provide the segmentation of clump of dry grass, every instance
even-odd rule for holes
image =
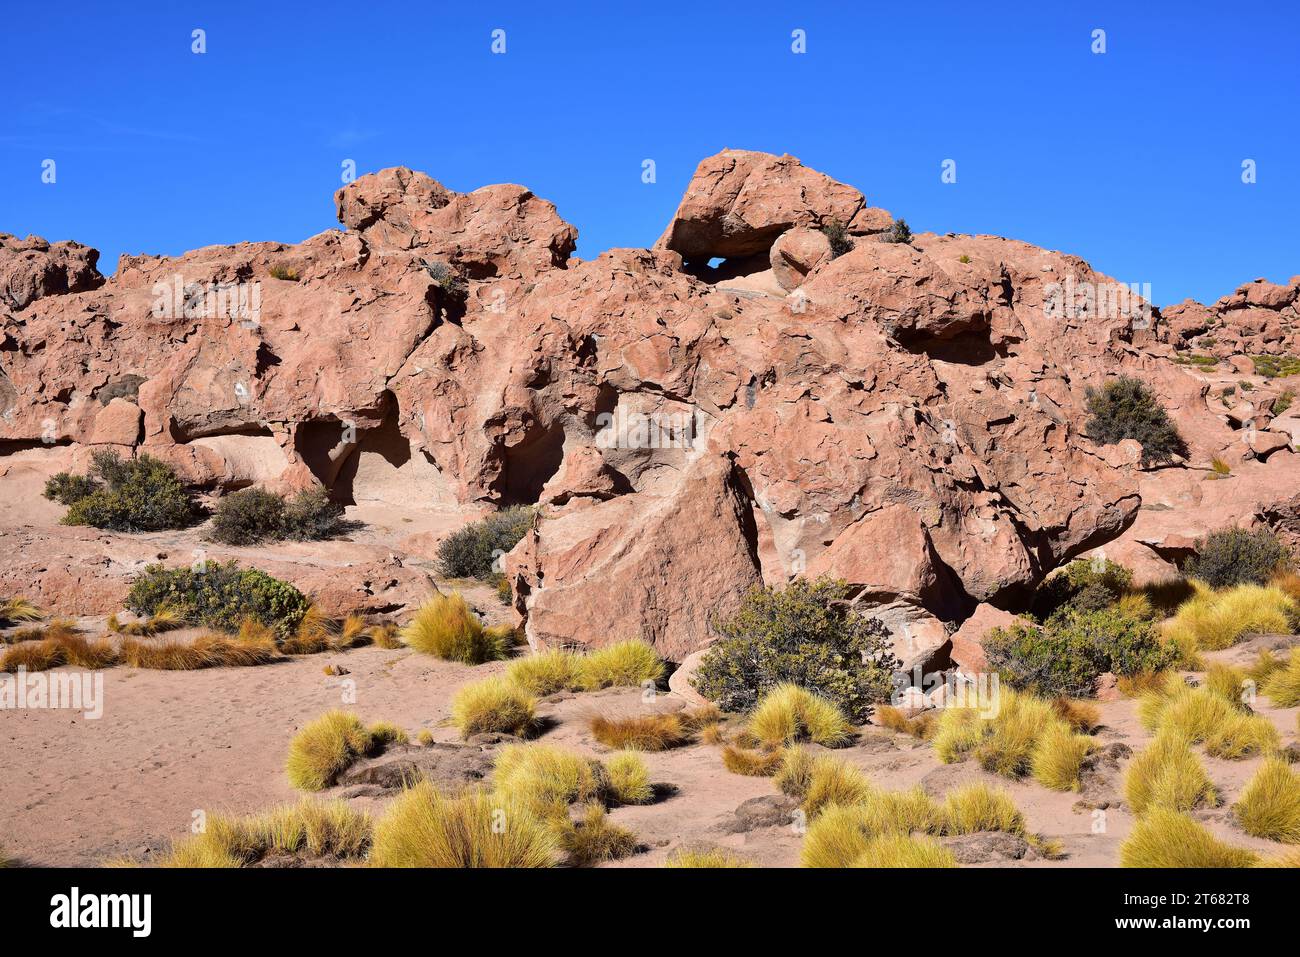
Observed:
[[[372,824],[369,815],[354,810],[341,800],[323,802],[305,799],[295,805],[286,805],[261,814],[242,818],[217,815],[210,817],[203,832],[176,842],[159,863],[164,867],[240,867],[255,863],[270,854],[307,855],[313,858],[360,859],[366,852],[371,842]]]
[[[726,744],[722,750],[722,758],[725,769],[733,773],[746,776],[770,776],[776,773],[782,761],[782,751],[744,748],[736,744]]]
[[[955,868],[959,866],[953,853],[932,839],[916,835],[886,834],[867,841],[860,854],[848,866],[855,868]]]
[[[23,641],[8,647],[0,656],[0,672],[16,672],[20,667],[30,672],[48,670],[52,668],[68,666],[79,667],[95,670],[112,666],[119,660],[118,652],[111,641],[104,638],[94,639],[78,633],[59,630],[53,637],[44,637],[38,640]]]
[[[11,624],[38,621],[45,617],[44,612],[27,599],[22,597],[12,597],[0,600],[0,627],[7,627]]]
[[[853,805],[863,803],[874,791],[865,775],[857,768],[836,756],[814,753],[809,747],[796,745],[785,748],[774,778],[774,785],[784,793],[801,799],[804,811],[811,817],[832,805]]]
[[[1291,844],[1300,843],[1300,778],[1283,758],[1275,757],[1266,760],[1243,790],[1232,810],[1243,831],[1254,836]]]
[[[1134,757],[1125,777],[1125,798],[1135,814],[1142,815],[1155,808],[1183,812],[1201,805],[1213,806],[1217,801],[1217,795],[1200,761],[1192,751],[1187,738],[1172,729],[1159,733],[1147,748]]]
[[[933,735],[938,719],[933,712],[927,711],[910,718],[899,708],[888,705],[880,705],[874,709],[875,724],[891,730],[898,731],[923,740]]]
[[[995,700],[987,702],[985,711],[976,700],[958,701],[941,711],[933,737],[936,754],[943,763],[953,763],[972,755],[985,770],[1007,777],[1020,778],[1034,770],[1036,758],[1042,781],[1056,787],[1073,788],[1077,780],[1078,764],[1086,752],[1084,741],[1074,734],[1072,725],[1093,726],[1099,721],[1099,713],[1089,704],[1064,700],[1053,703],[1000,685]],[[1047,738],[1066,749],[1059,755],[1049,754],[1041,742]]]
[[[560,747],[541,743],[506,745],[497,755],[492,780],[496,794],[542,818],[550,819],[565,815],[569,805],[603,799],[608,794],[609,780],[605,767],[598,761]]]
[[[730,868],[747,868],[753,865],[723,848],[680,848],[668,856],[665,866],[669,868],[705,868],[709,869]]]
[[[383,722],[367,727],[351,712],[333,710],[306,724],[291,740],[286,766],[290,784],[300,790],[317,791],[330,786],[357,758],[374,754],[390,743],[407,740],[405,733],[391,724]]]
[[[828,747],[840,747],[850,742],[854,732],[853,725],[834,703],[794,684],[781,684],[772,689],[759,700],[748,721],[748,731],[759,741],[771,748],[775,748],[804,741],[810,741]]]
[[[123,641],[120,648],[122,662],[131,667],[160,670],[196,670],[214,667],[245,667],[266,664],[278,657],[273,641],[241,639],[237,636],[205,633],[188,642],[177,639],[160,640],[128,638]]]
[[[1125,698],[1134,698],[1163,687],[1169,676],[1169,672],[1160,672],[1145,671],[1125,676],[1118,676],[1117,683],[1117,689]]]
[[[1203,687],[1235,706],[1243,706],[1249,687],[1247,674],[1241,669],[1222,663],[1217,662],[1210,665],[1206,673]]]
[[[157,609],[148,619],[122,624],[115,614],[109,617],[106,624],[109,631],[120,635],[151,637],[158,634],[184,627],[185,622],[180,613],[163,605]]]
[[[577,688],[581,662],[581,658],[577,653],[561,649],[554,649],[531,654],[511,662],[506,672],[507,679],[532,694],[540,697]]]
[[[532,695],[502,677],[494,676],[462,686],[454,695],[452,701],[452,720],[465,739],[477,733],[498,732],[525,736],[534,729],[536,721],[536,703]]]
[[[635,805],[652,803],[654,797],[654,791],[649,779],[649,772],[643,760],[637,754],[630,752],[620,752],[605,760],[608,792],[612,800],[619,804]]]
[[[1293,648],[1285,665],[1274,668],[1264,681],[1262,691],[1277,707],[1292,707],[1300,704],[1300,648]]]
[[[1241,585],[1217,591],[1194,581],[1195,593],[1163,627],[1165,637],[1180,647],[1187,646],[1206,651],[1226,648],[1236,643],[1247,633],[1289,633],[1300,614],[1300,605],[1282,589],[1274,586]]]
[[[608,747],[619,749],[630,749],[646,751],[660,751],[681,746],[689,742],[692,736],[678,715],[669,713],[630,716],[625,718],[593,717],[589,723],[591,732],[597,741]]]
[[[404,647],[400,637],[400,628],[392,622],[382,622],[368,627],[365,632],[376,646],[386,650],[395,650]]]
[[[959,835],[985,831],[1000,831],[1019,834],[1025,834],[1024,818],[1008,792],[990,787],[982,783],[974,783],[951,791],[945,797],[939,810],[944,834]]]
[[[1204,741],[1206,752],[1211,756],[1229,760],[1238,760],[1257,755],[1274,753],[1280,746],[1280,736],[1274,725],[1264,716],[1241,713],[1232,716],[1210,733]]]
[[[1034,779],[1051,790],[1064,791],[1078,790],[1080,786],[1080,769],[1085,758],[1091,753],[1095,746],[1094,740],[1086,735],[1075,733],[1068,724],[1055,724],[1050,726],[1037,738],[1030,760],[1030,770]]]
[[[556,828],[527,809],[497,795],[474,791],[453,798],[441,794],[426,781],[420,781],[393,801],[375,825],[370,864],[381,867],[460,868],[478,867],[526,868],[555,866],[560,856],[559,836]]]
[[[1101,725],[1101,712],[1099,707],[1093,702],[1062,697],[1058,697],[1052,701],[1052,706],[1057,716],[1075,731],[1086,734],[1092,732]]]
[[[632,832],[610,822],[605,807],[596,801],[584,806],[579,822],[564,820],[559,833],[559,843],[566,855],[566,861],[570,866],[585,867],[623,858],[635,853],[638,847],[637,838]]]
[[[1204,742],[1230,725],[1243,714],[1243,705],[1238,699],[1225,697],[1222,691],[1224,680],[1218,679],[1218,689],[1207,685],[1195,688],[1189,686],[1176,676],[1171,676],[1164,688],[1144,694],[1139,701],[1138,712],[1140,720],[1147,729],[1157,734],[1166,731],[1172,732],[1192,743]]]
[[[1129,868],[1234,868],[1254,866],[1259,860],[1253,851],[1231,846],[1216,838],[1204,827],[1182,813],[1165,807],[1155,807],[1137,820],[1132,831],[1120,846],[1120,865]]]
[[[413,649],[442,659],[474,665],[507,657],[512,641],[505,638],[500,632],[486,629],[459,593],[435,595],[421,607],[402,630],[401,635],[404,642]]]
[[[665,667],[652,646],[643,641],[633,639],[617,642],[580,656],[577,682],[579,687],[575,690],[597,690],[610,687],[639,687],[647,683],[656,684],[664,677]]]

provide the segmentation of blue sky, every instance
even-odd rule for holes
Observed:
[[[580,233],[578,255],[589,258],[611,246],[650,246],[664,229],[698,160],[725,147],[785,152],[857,188],[918,230],[995,233],[1074,253],[1122,282],[1151,282],[1153,301],[1212,300],[1258,275],[1281,281],[1300,271],[1300,138],[1294,109],[1300,100],[1299,13],[1293,4],[1099,3],[533,3],[92,3],[82,0],[53,7],[9,4],[0,43],[7,96],[0,127],[0,231],[78,240],[102,250],[101,270],[112,272],[120,253],[165,253],[242,240],[298,241],[335,224],[332,199],[346,158],[362,172],[407,164],[462,192],[494,182],[519,182],[552,201]],[[193,29],[207,30],[207,53],[190,52]],[[491,31],[506,30],[506,54],[491,53]],[[1256,160],[1257,183],[1241,183],[1242,160]],[[40,182],[44,159],[57,161],[57,183]],[[1091,53],[1092,30],[1105,29],[1107,52]],[[794,29],[806,30],[807,53],[790,51]],[[939,179],[944,159],[957,162],[956,184]],[[656,161],[657,183],[640,181],[646,158]]]

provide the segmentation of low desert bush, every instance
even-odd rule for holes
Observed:
[[[608,794],[611,800],[618,804],[629,805],[638,805],[651,803],[654,798],[654,790],[649,778],[649,772],[641,756],[631,752],[620,752],[611,756],[604,762],[606,773]]]
[[[1164,635],[1168,641],[1191,646],[1204,651],[1219,650],[1235,644],[1248,633],[1290,633],[1300,614],[1300,605],[1282,590],[1274,587],[1247,584],[1217,591],[1199,585],[1195,595],[1180,607],[1174,617],[1164,624]]]
[[[1293,707],[1300,704],[1300,648],[1296,648],[1291,651],[1285,664],[1277,663],[1264,678],[1262,691],[1277,707]]]
[[[76,491],[70,491],[75,481],[71,477],[56,492],[81,496],[72,501],[61,523],[68,525],[85,525],[122,532],[156,531],[186,527],[196,519],[198,511],[190,495],[170,467],[145,453],[134,459],[122,460],[112,451],[99,451],[92,454],[91,475],[96,488],[86,494],[80,494],[86,487],[82,482]]]
[[[567,865],[578,867],[587,867],[626,857],[636,852],[638,845],[636,836],[631,832],[609,821],[606,808],[598,802],[591,802],[584,807],[577,822],[566,820],[559,826],[559,844],[565,854]]]
[[[393,801],[375,824],[370,864],[381,867],[457,868],[529,868],[554,866],[560,858],[559,836],[555,828],[526,809],[496,796],[474,790],[457,797],[442,796],[428,781],[420,781]]]
[[[1274,757],[1265,760],[1256,773],[1246,785],[1233,809],[1236,819],[1244,831],[1253,836],[1293,844],[1300,843],[1300,778],[1284,758]]]
[[[854,244],[848,235],[846,226],[840,219],[833,219],[828,223],[822,226],[820,230],[826,237],[830,245],[832,259],[837,258],[854,248]]]
[[[217,541],[231,545],[248,545],[260,542],[288,539],[299,540],[318,540],[330,537],[339,531],[344,508],[330,501],[327,491],[319,488],[301,491],[291,499],[270,491],[256,488],[248,488],[223,497],[214,511],[212,537]]]
[[[903,244],[911,244],[913,237],[910,228],[906,222],[900,218],[892,223],[879,234],[879,240],[886,243]]]
[[[1154,808],[1176,811],[1189,811],[1199,806],[1214,806],[1217,802],[1217,795],[1200,761],[1191,749],[1186,738],[1172,730],[1157,735],[1149,746],[1133,758],[1125,777],[1124,790],[1126,801],[1136,814],[1141,815]]]
[[[1186,444],[1154,393],[1142,381],[1122,375],[1104,384],[1100,390],[1089,387],[1086,391],[1087,406],[1090,416],[1085,429],[1089,438],[1101,445],[1114,444],[1126,439],[1133,439],[1141,443],[1143,464],[1163,463],[1188,453]]]
[[[814,582],[798,578],[782,590],[758,587],[747,594],[735,616],[713,624],[722,636],[704,655],[696,676],[696,689],[727,712],[749,712],[762,696],[779,684],[794,684],[835,704],[852,722],[863,723],[870,717],[873,704],[887,702],[893,690],[893,674],[901,664],[892,653],[888,631],[880,621],[860,615],[845,604],[848,591],[846,583],[822,578]]]
[[[899,835],[895,834],[876,837],[867,842],[862,851],[849,866],[855,868],[955,868],[959,866],[953,853],[931,838],[914,835]]]
[[[1177,655],[1161,638],[1157,629],[1147,620],[1127,616],[1112,608],[1096,611],[1064,611],[1053,616],[1044,626],[1022,621],[1007,628],[993,628],[986,636],[983,643],[989,666],[997,671],[1002,680],[1013,687],[1051,697],[1092,697],[1098,676],[1106,672],[1123,675],[1162,670],[1172,665]]]
[[[407,740],[405,734],[390,724],[382,723],[368,727],[353,713],[335,709],[304,725],[291,741],[286,766],[290,784],[299,790],[318,791],[334,784],[342,773],[358,758],[375,754],[390,742]]]
[[[699,849],[681,848],[670,854],[665,864],[668,868],[696,869],[745,868],[753,865],[724,848],[711,848]]]
[[[1286,570],[1290,564],[1289,550],[1267,527],[1251,530],[1228,528],[1212,532],[1196,542],[1194,556],[1185,562],[1181,570],[1186,577],[1202,581],[1216,589],[1230,588],[1239,585],[1264,585],[1280,571]]]
[[[496,795],[529,810],[538,817],[551,819],[566,815],[569,805],[603,800],[608,794],[609,784],[607,771],[599,761],[557,746],[540,743],[507,745],[499,751],[495,762],[492,782]]]
[[[445,594],[436,594],[424,604],[402,630],[401,636],[406,644],[416,650],[444,660],[473,664],[502,659],[508,655],[510,646],[497,632],[489,632],[459,593]]]
[[[1158,807],[1141,817],[1135,824],[1131,833],[1120,846],[1120,865],[1129,868],[1237,868],[1254,866],[1258,860],[1257,855],[1248,850],[1230,845],[1216,838],[1203,826],[1184,814],[1167,808]]]
[[[1090,612],[1103,610],[1120,601],[1132,584],[1132,573],[1123,566],[1105,559],[1077,559],[1049,575],[1036,589],[1030,604],[1030,611],[1037,620],[1044,621],[1063,611]]]
[[[101,487],[93,477],[73,474],[65,471],[56,474],[46,481],[43,494],[46,499],[57,502],[65,506],[70,506],[90,495]]]
[[[200,564],[172,569],[150,564],[133,582],[125,603],[127,608],[139,615],[152,616],[164,608],[178,613],[186,622],[234,633],[247,618],[273,629],[279,637],[287,638],[295,632],[312,603],[294,587],[255,568],[242,568],[232,561],[224,564],[205,560]]]
[[[453,722],[465,739],[477,733],[499,732],[525,736],[534,729],[536,702],[532,695],[500,676],[494,676],[462,686],[453,696],[451,708]]]
[[[240,867],[254,864],[270,854],[303,855],[317,859],[357,860],[364,856],[370,845],[373,825],[368,814],[354,810],[344,800],[320,801],[305,799],[295,805],[287,805],[250,817],[210,816],[204,831],[175,843],[161,861],[162,867]]]
[[[440,570],[443,575],[450,578],[474,578],[484,581],[491,581],[501,572],[497,565],[498,559],[513,548],[531,528],[536,512],[534,507],[520,506],[502,510],[464,527],[441,542],[438,547]]]

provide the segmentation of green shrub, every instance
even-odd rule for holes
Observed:
[[[161,565],[149,565],[132,585],[125,603],[127,608],[140,615],[151,616],[161,608],[171,609],[188,622],[235,633],[247,618],[275,630],[282,639],[295,633],[310,605],[309,600],[291,585],[254,568],[241,568],[233,561],[223,564],[207,560],[197,569],[188,566],[169,570]]]
[[[821,228],[821,232],[825,235],[830,245],[832,259],[837,258],[854,248],[854,244],[848,236],[845,224],[838,219],[833,219],[831,222]]]
[[[887,243],[904,244],[911,244],[913,236],[910,229],[905,220],[900,218],[892,223],[881,235],[881,240]]]
[[[1292,390],[1287,389],[1278,397],[1273,406],[1272,410],[1273,416],[1279,416],[1289,410],[1295,398],[1295,394]]]
[[[891,651],[888,632],[880,621],[854,613],[843,601],[849,590],[844,582],[822,578],[813,583],[801,578],[790,583],[785,589],[755,588],[746,595],[738,612],[728,620],[713,623],[722,637],[704,656],[696,676],[697,691],[726,711],[741,712],[753,709],[759,698],[783,682],[807,689],[837,705],[856,724],[868,720],[873,703],[887,701],[893,688],[893,674],[901,664]]]
[[[1288,355],[1257,355],[1251,357],[1256,373],[1267,378],[1273,378],[1300,374],[1300,358]]]
[[[93,493],[100,488],[99,483],[89,476],[81,476],[61,471],[46,481],[43,497],[66,506],[70,506]]]
[[[1114,608],[1100,611],[1071,612],[1055,615],[1045,626],[1028,622],[990,631],[983,641],[987,661],[1010,686],[1048,697],[1092,697],[1097,677],[1108,670],[1120,676],[1159,671],[1172,665],[1177,655],[1173,649],[1161,642],[1158,631],[1149,621],[1123,614]]]
[[[494,567],[498,557],[508,552],[521,540],[531,527],[535,511],[533,507],[519,506],[502,510],[457,531],[438,545],[438,554],[442,575],[453,578],[476,578],[491,583],[499,573],[499,569]]]
[[[62,520],[65,525],[85,525],[122,532],[138,532],[182,528],[190,524],[197,516],[197,509],[188,492],[167,464],[146,454],[123,462],[114,452],[100,451],[92,455],[91,474],[105,484],[75,500]]]
[[[1122,376],[1107,383],[1099,390],[1088,388],[1086,394],[1088,409],[1091,416],[1086,426],[1088,437],[1102,445],[1114,444],[1126,439],[1134,439],[1142,445],[1142,464],[1169,462],[1175,455],[1187,455],[1186,444],[1154,394],[1140,380]]]
[[[1226,588],[1244,584],[1264,585],[1277,573],[1289,565],[1290,557],[1288,550],[1268,528],[1249,530],[1231,528],[1212,532],[1196,542],[1196,554],[1184,563],[1182,570],[1187,577],[1198,579],[1215,588]]]
[[[1058,570],[1041,583],[1033,597],[1030,610],[1035,617],[1042,621],[1063,610],[1085,612],[1102,610],[1117,602],[1130,587],[1132,580],[1132,573],[1123,566],[1105,559],[1097,560],[1078,559]]]
[[[222,498],[214,512],[212,537],[217,541],[232,545],[248,545],[267,540],[293,539],[298,540],[320,540],[337,532],[343,512],[342,507],[330,501],[326,492],[319,488],[299,492],[291,501],[274,492],[250,487]]]

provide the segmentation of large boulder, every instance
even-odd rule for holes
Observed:
[[[40,237],[30,236],[24,239],[0,232],[0,306],[21,310],[39,298],[96,289],[103,284],[104,278],[97,269],[98,251],[72,241],[50,243]]]

